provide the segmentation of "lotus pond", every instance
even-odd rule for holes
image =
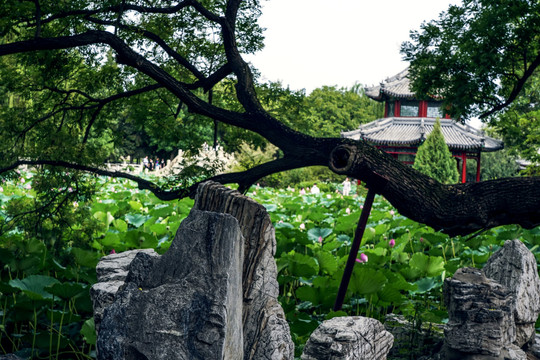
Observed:
[[[163,202],[148,192],[138,190],[128,181],[98,178],[91,178],[92,191],[86,191],[83,185],[71,186],[69,181],[51,184],[50,206],[44,214],[28,212],[31,206],[45,202],[33,189],[41,184],[30,174],[22,173],[0,183],[0,354],[15,353],[24,358],[71,359],[95,359],[95,334],[88,288],[96,281],[95,265],[105,254],[139,248],[155,248],[160,254],[167,250],[181,221],[186,217],[193,204],[191,199]],[[507,226],[489,230],[475,236],[452,238],[402,216],[383,197],[376,197],[342,310],[336,313],[332,309],[366,192],[361,188],[358,195],[344,196],[334,191],[340,186],[329,184],[324,187],[333,191],[302,195],[292,189],[253,188],[246,194],[265,206],[275,226],[277,244],[276,253],[280,297],[299,355],[311,332],[325,319],[346,314],[368,316],[383,320],[387,313],[401,314],[415,324],[430,322],[444,323],[448,317],[442,302],[442,282],[460,267],[467,266],[481,267],[506,240],[520,238],[540,260],[540,228],[525,230],[517,226]]]

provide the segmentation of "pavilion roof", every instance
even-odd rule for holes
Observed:
[[[419,145],[433,130],[436,119],[432,118],[414,118],[390,117],[376,120],[367,124],[361,125],[358,129],[341,133],[342,137],[358,140],[364,140],[379,145],[396,146]],[[468,125],[463,125],[451,119],[440,119],[442,132],[446,142],[450,150],[469,151],[482,151],[489,152],[502,149],[504,146],[502,141],[487,136],[482,132]]]
[[[384,99],[384,97],[396,98],[411,99],[415,98],[415,94],[410,90],[410,82],[408,77],[409,71],[408,67],[398,74],[388,78],[376,86],[365,88],[365,94],[372,99],[380,101]]]

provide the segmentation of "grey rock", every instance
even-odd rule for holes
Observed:
[[[244,237],[243,288],[243,319],[244,341],[244,359],[249,360],[270,359],[268,360],[294,359],[294,346],[284,312],[277,300],[279,291],[279,286],[277,282],[277,268],[274,258],[276,247],[275,233],[269,216],[264,206],[234,190],[229,189],[217,183],[209,181],[198,186],[194,209],[230,214],[238,220]]]
[[[18,356],[14,354],[7,354],[5,355],[0,355],[0,360],[25,360],[25,359]]]
[[[268,214],[263,206],[235,191],[213,182],[206,182],[198,187],[193,213],[205,211],[230,214],[236,219],[244,237],[242,241],[244,253],[241,269],[242,285],[240,292],[241,300],[237,305],[237,312],[241,311],[242,331],[237,333],[241,342],[236,346],[243,350],[243,359],[259,359],[278,360],[294,358],[294,346],[284,312],[277,300],[278,294],[277,270],[274,258],[276,245],[273,227]],[[104,310],[115,301],[114,309],[109,311],[114,312],[118,315],[113,322],[125,323],[124,317],[137,317],[137,321],[144,321],[140,314],[147,310],[132,305],[132,298],[140,298],[139,302],[148,302],[160,311],[179,312],[185,305],[176,300],[159,302],[159,296],[155,299],[144,298],[148,289],[155,289],[156,294],[170,282],[179,287],[178,279],[187,284],[185,278],[189,274],[174,269],[174,275],[170,276],[171,267],[166,263],[156,260],[157,254],[145,251],[140,255],[135,251],[129,254],[116,254],[103,258],[98,267],[99,282],[92,288],[96,322],[98,327]],[[132,340],[121,325],[114,333],[117,339],[126,343],[137,343],[139,347],[128,346],[124,352],[125,359],[143,357],[139,339]],[[186,250],[178,251],[180,229],[169,250],[163,257],[171,258],[169,263],[193,261],[192,254]],[[104,332],[100,330],[98,334],[98,342],[103,346],[111,341],[110,348],[118,346],[107,338],[113,331]],[[195,333],[197,341],[214,342],[215,332],[205,334]],[[178,335],[177,330],[171,331],[166,329],[161,335]],[[170,291],[190,292],[188,290],[176,288]],[[181,338],[176,343],[191,341]],[[98,352],[98,359],[105,358]],[[213,285],[205,288],[213,290]],[[148,318],[149,323],[157,323]],[[163,284],[159,288],[154,284]],[[196,321],[192,315],[191,321]],[[206,271],[213,272],[213,268]],[[151,333],[149,327],[146,332]]]
[[[501,356],[502,349],[514,342],[516,335],[512,307],[512,295],[506,287],[486,277],[481,269],[471,268],[461,268],[456,271],[453,277],[445,280],[443,287],[444,300],[448,311],[449,320],[445,328],[445,344],[450,353],[454,351],[460,354],[464,353],[470,355],[474,354],[491,357],[497,359]],[[456,357],[447,357],[451,359]]]
[[[393,337],[378,320],[364,317],[337,317],[323,322],[311,335],[305,346],[301,359],[306,360],[385,360],[393,344]]]
[[[95,326],[98,332],[102,320],[104,309],[108,306],[113,303],[116,294],[119,288],[123,285],[128,274],[130,264],[138,253],[144,253],[156,258],[159,255],[152,249],[140,249],[138,250],[132,250],[105,256],[101,259],[96,268],[98,282],[91,287],[90,293],[93,305]]]
[[[199,211],[193,211],[182,223],[170,248],[163,256],[157,257],[144,253],[138,253],[132,261],[124,284],[118,291],[112,304],[105,309],[98,336],[97,345],[99,359],[191,359],[241,359],[243,355],[242,339],[241,286],[241,273],[243,254],[243,240],[237,220],[230,215]]]
[[[520,347],[532,340],[535,334],[535,323],[540,313],[540,280],[538,274],[536,260],[534,256],[520,240],[507,240],[503,247],[493,254],[483,268],[485,275],[503,285],[509,289],[512,295],[512,306],[514,310],[514,319],[516,326],[516,339],[514,343]]]

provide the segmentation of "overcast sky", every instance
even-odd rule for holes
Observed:
[[[327,85],[336,85],[340,87],[350,87],[357,82],[366,85],[374,85],[388,77],[396,74],[407,67],[399,51],[402,42],[408,40],[410,30],[419,29],[422,22],[434,19],[451,4],[459,4],[459,0],[277,0],[265,0],[263,4],[263,13],[259,23],[267,29],[265,33],[265,49],[253,56],[245,57],[261,71],[264,80],[279,81],[295,90],[306,89],[308,95],[313,89]]]

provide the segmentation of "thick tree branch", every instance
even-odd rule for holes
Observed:
[[[143,13],[150,14],[173,14],[189,6],[193,6],[199,8],[203,7],[197,2],[192,0],[186,0],[180,2],[173,6],[167,7],[160,7],[140,6],[132,4],[122,4],[108,7],[93,9],[85,9],[61,12],[53,15],[43,20],[42,23],[48,23],[56,20],[74,16],[84,16],[86,17],[100,14],[113,13],[119,13],[125,11],[134,11],[143,14]],[[217,19],[217,16],[208,11],[205,11],[204,15],[213,19]]]
[[[249,189],[249,187],[265,176],[280,172],[299,168],[307,166],[322,165],[326,165],[303,158],[293,157],[284,157],[254,167],[248,170],[241,172],[221,174],[203,181],[211,180],[225,184],[234,183],[239,185],[238,190],[239,192],[243,193]],[[198,184],[191,187],[191,192],[194,194]]]
[[[140,55],[132,49],[118,37],[108,32],[94,30],[82,34],[62,37],[36,39],[0,45],[0,56],[5,55],[40,50],[48,50],[73,48],[95,44],[109,44],[118,54],[119,62],[137,69],[165,87],[186,104],[191,111],[227,124],[249,130],[261,135],[285,152],[294,152],[307,146],[312,149],[309,143],[313,138],[295,131],[289,128],[265,112],[256,97],[252,75],[247,64],[242,59],[237,49],[229,52],[229,56],[232,60],[231,65],[241,84],[237,86],[238,97],[247,109],[248,113],[244,114],[223,109],[209,104],[195,95],[184,85],[179,82],[167,72]],[[235,47],[234,32],[231,28],[226,33],[230,43],[225,45]]]
[[[186,197],[190,195],[188,189],[172,190],[165,190],[160,188],[157,184],[153,182],[128,173],[116,171],[111,171],[101,168],[62,161],[50,160],[18,160],[10,165],[2,168],[0,168],[0,174],[17,169],[20,166],[26,165],[29,166],[37,166],[44,165],[64,168],[87,172],[103,176],[123,178],[133,181],[138,184],[138,188],[142,190],[149,190],[161,200],[167,201]]]
[[[205,76],[192,64],[188,60],[183,57],[177,52],[172,49],[161,37],[154,33],[147,30],[141,29],[135,26],[124,25],[119,23],[115,21],[107,21],[89,17],[89,21],[99,24],[103,25],[107,25],[114,26],[123,30],[125,30],[139,33],[148,39],[154,42],[158,45],[172,58],[189,71],[199,80],[204,80]]]
[[[330,167],[333,171],[363,180],[369,187],[377,185],[381,177],[388,181],[380,193],[405,216],[413,220],[423,223],[452,236],[469,234],[478,230],[509,224],[518,224],[526,228],[530,228],[540,225],[540,178],[536,177],[511,178],[472,183],[449,185],[443,185],[405,165],[376,149],[361,142],[337,146],[331,154]]]
[[[522,76],[515,82],[511,92],[504,102],[499,104],[488,111],[484,113],[479,116],[480,119],[486,118],[503,109],[510,105],[518,96],[525,85],[528,79],[532,76],[534,72],[540,65],[540,51],[536,57],[531,63],[525,70]]]

